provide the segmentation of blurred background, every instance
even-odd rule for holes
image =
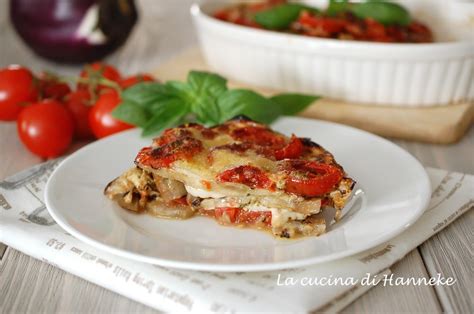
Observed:
[[[178,52],[196,44],[197,39],[193,29],[188,8],[195,1],[189,0],[135,0],[139,18],[129,37],[123,46],[106,58],[108,63],[119,65],[119,70],[125,74],[130,74],[140,72],[149,72],[156,68],[162,62]],[[65,74],[76,74],[80,69],[81,65],[69,65],[59,64],[37,57],[20,38],[14,29],[10,21],[10,1],[0,1],[0,35],[2,39],[0,46],[0,68],[5,67],[10,64],[18,64],[30,67],[35,72],[45,70]],[[44,3],[57,3],[66,2],[61,0],[48,1],[32,1]],[[60,4],[55,8],[60,11]]]
[[[282,35],[282,44],[275,48],[263,40],[257,40],[251,46],[246,40],[252,37],[243,32],[255,32],[250,28],[241,28],[236,32],[231,23],[225,24],[215,20],[208,25],[204,16],[196,19],[197,23],[193,24],[189,8],[196,2],[216,2],[212,0],[96,0],[108,5],[107,26],[113,36],[117,31],[128,34],[127,23],[117,12],[131,3],[135,4],[138,17],[124,44],[105,58],[105,62],[117,68],[124,77],[144,73],[156,74],[158,80],[183,79],[189,69],[202,69],[205,65],[204,60],[208,61],[211,70],[216,71],[231,79],[231,83],[247,82],[250,88],[273,87],[264,85],[278,79],[284,81],[284,88],[290,91],[315,94],[326,96],[302,114],[307,117],[347,124],[390,138],[424,161],[424,165],[434,165],[449,169],[472,172],[472,148],[474,129],[470,128],[474,111],[471,98],[454,103],[444,103],[436,108],[429,103],[424,107],[418,107],[416,103],[406,107],[373,104],[369,101],[358,104],[352,99],[337,99],[345,93],[334,87],[336,83],[348,82],[346,87],[363,86],[371,96],[385,93],[398,96],[409,96],[416,91],[429,95],[445,94],[449,97],[458,94],[463,89],[474,92],[473,69],[474,50],[462,42],[450,44],[452,54],[458,54],[457,44],[462,45],[457,62],[445,53],[437,55],[422,53],[413,61],[410,54],[385,53],[377,55],[377,49],[359,42],[339,41],[320,49],[324,43],[324,39],[317,45],[318,38],[306,38],[314,42],[302,49],[308,63],[301,63],[302,57],[297,58],[290,54],[295,45],[287,45]],[[69,29],[60,25],[63,20],[66,26],[68,4],[90,4],[95,0],[0,0],[0,69],[12,64],[19,64],[38,74],[44,71],[56,73],[62,76],[75,75],[82,71],[85,63],[71,64],[57,63],[38,56],[25,42],[15,29],[28,33],[35,39],[39,33],[33,22],[41,21],[54,23],[50,33],[51,42],[64,35]],[[416,3],[449,3],[445,16],[473,16],[474,0],[452,0],[444,2],[440,0],[401,0],[412,8]],[[13,123],[1,121],[0,126],[0,144],[8,143],[13,161],[17,162],[19,154],[26,154],[16,135],[17,126]],[[93,30],[94,18],[82,19],[87,10],[73,10],[72,15],[77,21],[75,26],[70,28],[75,31],[79,23],[85,32],[90,31],[93,40],[101,40]],[[386,62],[401,56],[408,59],[406,66],[399,72]],[[474,19],[470,18],[462,29],[474,37]],[[361,84],[363,77],[362,73],[373,73],[375,84]],[[428,64],[436,57],[444,62],[433,70],[428,70]],[[424,84],[429,84],[434,93],[410,83],[412,79]],[[188,56],[187,60],[173,58],[190,49],[197,53]],[[413,10],[414,17],[427,17],[427,12],[422,10]],[[368,49],[338,48],[345,44],[363,46]],[[450,144],[463,139],[459,144],[450,146],[429,145],[424,143]],[[219,6],[242,1],[217,0]],[[322,5],[326,0],[308,0],[303,2]],[[445,93],[432,86],[453,87]],[[163,63],[172,59],[172,65],[163,70]],[[423,149],[435,152],[421,158]],[[327,52],[328,48],[337,48],[335,56]],[[201,40],[202,55],[198,49],[198,33]],[[403,84],[392,84],[389,76]],[[302,72],[307,79],[294,78]],[[21,14],[19,8],[26,8],[26,16]],[[467,83],[462,85],[454,72]],[[309,87],[311,90],[299,90],[295,87]],[[428,24],[436,28],[443,23]],[[13,145],[19,149],[15,157]],[[260,54],[267,47],[268,55]],[[388,46],[379,45],[378,49],[384,49]],[[449,163],[443,156],[450,155]],[[397,86],[409,89],[396,90]],[[467,50],[468,57],[461,56]],[[343,73],[345,80],[339,80]],[[15,16],[9,17],[14,10]],[[349,70],[343,70],[349,64]],[[278,52],[283,57],[277,58]],[[356,95],[362,88],[357,88]],[[365,58],[360,64],[356,62]]]

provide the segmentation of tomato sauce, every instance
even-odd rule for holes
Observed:
[[[308,36],[346,40],[366,41],[392,43],[426,43],[433,42],[433,36],[431,30],[425,25],[415,20],[410,21],[408,25],[384,25],[371,18],[359,18],[349,11],[345,11],[334,14],[330,14],[324,11],[315,12],[308,9],[300,12],[298,17],[286,28],[278,31]],[[263,26],[258,24],[255,19],[255,15],[263,11],[271,9],[276,6],[286,3],[288,1],[265,1],[260,3],[240,4],[217,11],[212,15],[217,19],[239,25],[256,28],[265,29]]]

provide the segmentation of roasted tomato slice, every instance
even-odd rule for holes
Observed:
[[[161,136],[155,139],[154,140],[154,145],[161,146],[166,145],[175,141],[183,139],[187,137],[192,137],[192,132],[189,130],[185,128],[178,127],[176,128],[172,128],[165,130]]]
[[[186,137],[155,148],[149,147],[143,148],[136,157],[135,162],[156,169],[164,167],[169,167],[174,161],[184,159],[190,159],[197,154],[203,149],[202,142],[196,139],[188,137]]]
[[[288,159],[296,159],[300,157],[303,152],[304,148],[304,146],[300,139],[294,135],[292,135],[292,136],[289,143],[284,147],[275,151],[275,157],[277,160]]]
[[[224,220],[226,218],[222,218],[226,216],[227,216],[229,221],[225,221],[223,222],[235,223],[238,215],[240,211],[240,208],[233,208],[226,207],[222,208],[216,208],[214,212],[216,218],[220,220]]]
[[[232,168],[224,171],[217,176],[218,181],[223,182],[227,182],[238,183],[246,185],[252,188],[256,188],[271,189],[274,187],[274,184],[262,170],[256,167],[248,165],[245,165]]]
[[[332,165],[314,162],[315,161],[291,160],[285,166],[285,170],[289,172],[286,182],[285,191],[307,197],[314,197],[323,195],[331,191],[337,183],[339,183],[343,176],[342,171],[337,167]]]
[[[243,142],[247,142],[261,146],[277,146],[282,147],[285,143],[285,137],[268,129],[268,128],[261,126],[247,126],[233,130],[232,129],[231,136],[235,139]]]

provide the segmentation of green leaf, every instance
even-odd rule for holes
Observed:
[[[121,100],[128,102],[132,102],[139,106],[146,107],[150,103],[158,101],[162,99],[166,99],[175,95],[175,91],[169,87],[165,85],[159,83],[143,82],[144,83],[139,83],[123,91],[121,95]]]
[[[187,81],[190,87],[195,91],[197,95],[202,95],[204,94],[212,96],[217,97],[221,94],[227,90],[227,80],[219,75],[207,72],[194,71],[190,71],[188,75]]]
[[[167,81],[165,85],[173,94],[174,95],[182,99],[187,101],[191,101],[191,97],[192,91],[191,87],[186,82],[176,81]]]
[[[411,18],[409,12],[403,7],[396,3],[386,2],[372,1],[354,5],[351,8],[352,13],[358,17],[363,19],[367,18],[371,18],[383,24],[387,25],[391,25],[395,24],[400,25],[407,25],[411,22]]]
[[[151,115],[156,115],[154,114],[162,113],[163,108],[161,107],[168,108],[167,106],[170,106],[169,103],[173,104],[172,105],[172,106],[177,105],[183,106],[189,109],[189,107],[185,101],[178,97],[169,97],[171,98],[163,99],[161,100],[151,104],[148,108],[148,112],[149,111]]]
[[[229,90],[220,96],[217,101],[221,112],[219,124],[239,115],[243,114],[256,121],[264,123],[270,123],[276,119],[281,113],[279,106],[275,104],[272,100],[268,99],[257,93],[249,90],[239,89],[234,90]]]
[[[214,125],[219,123],[220,119],[221,113],[215,98],[203,96],[195,100],[192,105],[192,112],[196,114],[197,122],[207,125]]]
[[[227,80],[216,74],[205,72],[195,71],[191,71],[188,76],[187,81],[192,91],[190,95],[188,95],[191,103],[191,109],[196,115],[198,122],[208,125],[218,124],[220,118],[220,111],[217,102],[217,98],[222,94],[227,91]]]
[[[318,96],[308,95],[289,93],[279,94],[269,98],[276,104],[280,107],[280,110],[283,115],[292,115],[296,114],[301,111],[302,111],[310,105],[315,101],[321,97]]]
[[[347,11],[349,10],[351,5],[348,0],[330,0],[329,3],[329,5],[326,11],[328,15],[332,16],[336,15],[341,12]]]
[[[112,112],[112,116],[117,119],[122,121],[136,126],[143,127],[147,122],[150,116],[148,111],[144,108],[140,106],[135,103],[127,101],[122,101],[120,105],[115,108]]]
[[[169,81],[164,84],[144,82],[123,91],[121,104],[111,114],[116,118],[142,128],[144,136],[155,134],[184,121],[191,121],[196,120],[201,123],[209,125],[215,125],[242,114],[262,123],[270,123],[282,114],[294,114],[302,110],[315,100],[315,96],[295,94],[282,94],[274,96],[270,99],[250,90],[241,89],[228,91],[226,79],[216,74],[196,71],[191,71],[188,76],[187,82]]]
[[[142,135],[147,136],[156,134],[162,131],[167,128],[174,126],[179,123],[182,119],[189,111],[188,105],[178,98],[174,98],[163,102],[158,106],[153,109],[153,115],[143,127]]]
[[[301,11],[306,9],[312,12],[317,12],[319,11],[315,8],[300,4],[292,3],[287,3],[285,4],[277,5],[268,10],[263,11],[256,14],[254,18],[257,23],[264,27],[268,29],[279,30],[287,29],[290,25],[293,22],[297,19]]]

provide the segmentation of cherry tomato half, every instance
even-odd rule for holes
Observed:
[[[5,121],[11,121],[15,120],[20,112],[26,103],[37,101],[38,93],[33,74],[28,69],[18,66],[10,66],[0,70],[0,120]]]
[[[89,116],[89,124],[96,138],[102,138],[107,136],[133,127],[132,125],[126,123],[116,119],[111,114],[114,109],[118,106],[121,101],[118,93],[114,90],[109,90],[100,96],[90,111]]]
[[[90,103],[91,99],[90,93],[86,90],[78,90],[68,94],[65,98],[65,103],[66,107],[72,115],[74,122],[75,137],[79,139],[88,139],[93,138],[93,134],[91,128],[89,124],[89,114],[92,107]]]
[[[290,172],[286,180],[286,184],[285,191],[308,197],[314,197],[323,195],[327,193],[342,179],[343,175],[342,171],[337,167],[332,165],[319,163],[313,161],[293,160],[288,163],[289,167],[288,168]]]
[[[60,103],[54,100],[45,100],[31,105],[22,110],[18,117],[17,126],[18,132],[21,140],[30,151],[39,156],[46,158],[56,157],[65,152],[71,143],[74,129],[72,117],[65,107]]]

